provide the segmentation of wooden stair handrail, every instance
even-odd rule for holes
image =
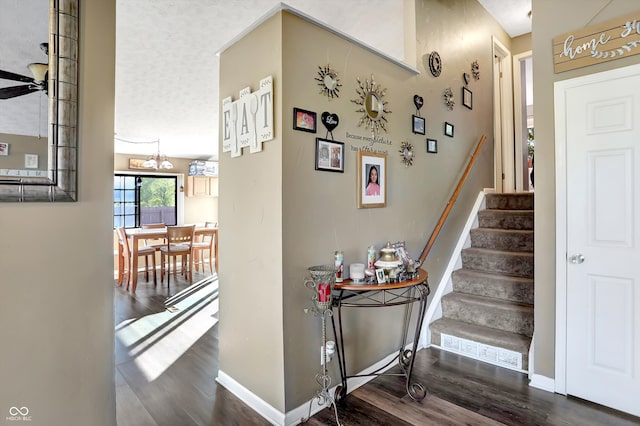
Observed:
[[[460,179],[456,188],[445,208],[425,247],[422,252],[419,258],[419,264],[423,264],[440,232],[449,214],[474,163],[479,153],[479,151],[486,140],[486,136],[482,135],[463,174]]]

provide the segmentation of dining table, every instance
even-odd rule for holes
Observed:
[[[124,230],[129,241],[129,245],[131,254],[131,258],[129,263],[133,272],[128,274],[130,292],[135,293],[137,285],[138,272],[138,260],[139,262],[138,250],[141,240],[152,239],[167,239],[167,227],[162,228],[128,228]],[[215,269],[218,270],[218,227],[212,227],[196,226],[194,232],[194,238],[197,238],[198,236],[211,235],[214,239],[213,247],[215,259]],[[120,246],[119,251],[119,256],[123,257],[122,249]]]

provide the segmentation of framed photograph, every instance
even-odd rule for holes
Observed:
[[[445,121],[444,128],[444,135],[449,137],[453,137],[454,135],[454,125],[450,123],[446,122]]]
[[[470,90],[463,86],[462,91],[462,99],[463,105],[469,109],[473,109],[472,102],[473,104],[472,93]]]
[[[386,184],[387,180],[386,175],[386,154],[363,151],[359,151],[357,159],[357,208],[373,208],[386,206]]]
[[[34,154],[25,154],[25,168],[36,169],[38,168],[38,155]]]
[[[0,143],[0,155],[5,156],[9,155],[9,144],[7,143]]]
[[[298,108],[293,108],[293,129],[312,133],[316,133],[317,116],[315,112],[305,110]]]
[[[382,284],[386,283],[386,278],[383,269],[376,269],[375,271],[376,273],[377,284]]]
[[[437,153],[437,140],[433,139],[427,139],[426,142],[426,147],[427,153]]]
[[[320,138],[316,138],[315,166],[315,170],[319,170],[337,172],[344,172],[344,143]]]
[[[412,115],[412,129],[413,133],[418,134],[424,135],[425,133],[425,118],[414,115]]]

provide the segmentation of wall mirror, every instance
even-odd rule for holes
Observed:
[[[375,81],[372,75],[370,80],[366,80],[363,84],[358,78],[357,80],[358,86],[356,90],[358,98],[351,101],[360,106],[356,111],[362,113],[362,115],[358,123],[359,127],[363,125],[369,127],[374,136],[378,134],[380,129],[387,132],[386,126],[388,121],[385,115],[391,113],[387,106],[388,102],[384,100],[386,89],[381,88]]]
[[[2,33],[0,40],[0,144],[0,201],[6,202],[37,201],[55,202],[62,201],[77,201],[77,126],[78,7],[79,0],[53,0],[47,1],[0,0],[0,26]]]

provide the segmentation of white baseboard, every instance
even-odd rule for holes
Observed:
[[[216,380],[219,384],[223,386],[241,400],[263,417],[274,425],[283,426],[285,418],[284,414],[257,396],[221,370],[219,370]]]
[[[546,391],[550,392],[555,393],[555,380],[551,378],[536,374],[530,375],[531,379],[529,385],[532,387]]]
[[[274,425],[281,426],[290,426],[299,424],[303,418],[314,415],[326,407],[326,405],[318,405],[318,399],[314,396],[312,400],[307,401],[296,408],[284,414],[257,396],[221,370],[219,370],[216,380],[219,383],[263,417]],[[381,373],[387,371],[398,364],[390,362],[398,355],[397,350],[380,361],[356,374],[361,375],[369,374],[380,369],[387,364],[391,364],[379,372]],[[364,385],[375,378],[377,376],[367,376],[363,377],[355,377],[347,379],[347,391],[349,393]],[[338,384],[329,389],[329,394],[333,397]],[[412,349],[412,344],[408,344],[405,348]],[[337,362],[337,357],[335,357],[333,362]],[[309,409],[311,403],[311,412]]]

